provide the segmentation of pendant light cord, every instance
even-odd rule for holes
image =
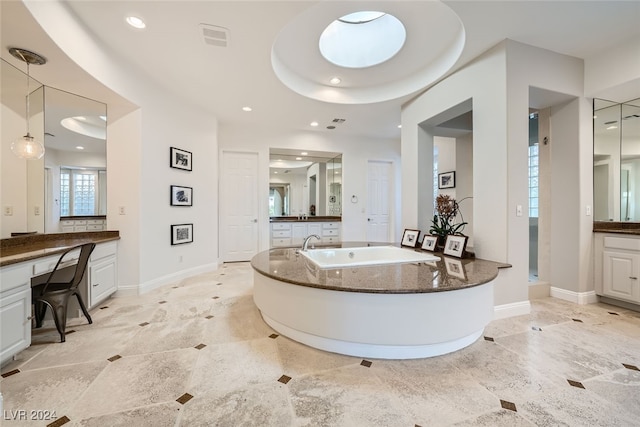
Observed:
[[[30,138],[29,118],[30,120],[30,104],[29,100],[30,96],[30,62],[26,59],[21,51],[17,51],[21,58],[26,63],[27,69],[27,85],[26,108],[26,124],[27,132],[26,136]]]

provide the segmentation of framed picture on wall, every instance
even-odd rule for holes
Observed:
[[[405,229],[403,233],[402,241],[401,242],[401,246],[406,246],[415,248],[417,245],[420,232],[420,230],[409,229]]]
[[[422,242],[421,249],[429,251],[435,252],[438,239],[438,236],[430,235],[425,235],[423,240]]]
[[[177,224],[175,225],[171,225],[171,244],[174,245],[184,244],[193,242],[193,224]]]
[[[170,147],[170,166],[173,168],[190,171],[192,171],[192,154],[191,152],[173,147]]]
[[[449,171],[451,172],[447,172],[438,174],[438,188],[441,189],[455,188],[455,171]]]
[[[467,236],[448,235],[445,243],[444,254],[447,255],[456,257],[461,258],[464,252],[467,240]]]
[[[171,206],[193,206],[193,191],[192,187],[188,187],[171,185],[170,188],[170,202]]]

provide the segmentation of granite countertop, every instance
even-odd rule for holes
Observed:
[[[278,248],[258,253],[250,262],[254,270],[266,276],[280,281],[304,286],[341,291],[371,293],[391,293],[395,294],[449,291],[481,285],[490,281],[497,277],[499,269],[511,267],[510,265],[476,258],[460,258],[446,257],[441,253],[434,254],[442,259],[436,262],[426,263],[388,264],[384,265],[341,268],[321,269],[305,257],[297,253],[298,248]],[[365,242],[344,242],[332,247],[359,247],[371,245],[390,245],[388,244],[369,244]]]
[[[50,234],[38,234],[8,238],[0,240],[0,267],[18,263],[57,254],[60,254],[70,247],[90,242],[101,243],[120,239],[118,231],[98,231],[93,232],[56,233]]]
[[[304,218],[306,219],[301,219],[296,216],[281,216],[277,217],[270,217],[270,223],[277,222],[341,222],[341,216],[308,216]]]
[[[595,221],[593,224],[593,232],[598,232],[619,234],[636,235],[640,235],[640,223],[636,222],[624,222],[602,221]]]

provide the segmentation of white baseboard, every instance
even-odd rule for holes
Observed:
[[[531,307],[530,302],[527,300],[514,303],[499,305],[494,306],[494,320],[523,315],[526,315],[530,313]]]
[[[598,298],[595,292],[596,291],[580,292],[571,291],[551,286],[550,293],[551,297],[560,299],[575,303],[581,305],[589,304],[598,302]]]
[[[192,276],[218,270],[219,265],[216,261],[215,263],[207,264],[192,268],[183,270],[167,275],[142,283],[138,286],[134,285],[120,285],[114,297],[134,296],[141,295],[168,284],[173,283]]]

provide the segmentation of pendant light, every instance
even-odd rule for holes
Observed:
[[[17,156],[29,160],[35,160],[43,157],[45,150],[43,143],[37,140],[31,135],[29,130],[30,102],[30,79],[29,66],[32,64],[41,65],[46,63],[46,59],[39,54],[20,48],[10,48],[9,51],[11,55],[27,64],[27,84],[26,107],[26,135],[19,138],[11,144],[11,151]]]

